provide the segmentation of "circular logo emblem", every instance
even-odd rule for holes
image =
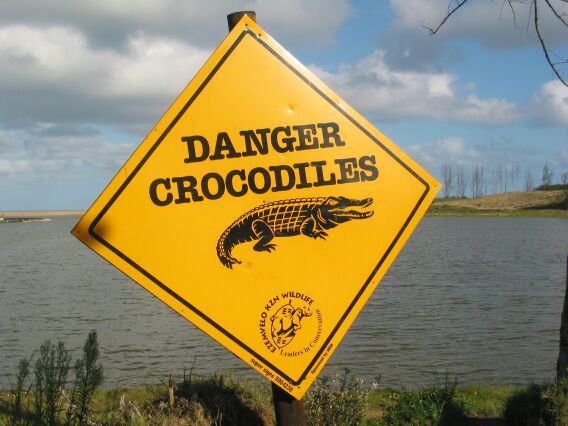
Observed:
[[[278,353],[284,356],[300,356],[312,350],[321,337],[322,331],[322,315],[314,300],[304,293],[296,292],[283,292],[271,298],[265,305],[261,313],[259,322],[260,336],[264,344],[269,351]]]

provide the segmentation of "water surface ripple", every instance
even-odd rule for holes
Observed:
[[[568,253],[568,221],[560,219],[512,218],[429,218],[424,219],[350,330],[323,372],[329,375],[346,367],[369,383],[379,376],[382,384],[408,387],[433,383],[435,371],[457,376],[459,383],[511,384],[516,385],[553,380],[557,355],[559,323],[565,285],[566,257]],[[207,374],[231,371],[237,374],[256,376],[254,371],[69,235],[76,218],[62,218],[44,223],[7,224],[0,227],[0,389],[8,389],[19,359],[28,356],[46,339],[63,340],[76,356],[89,330],[98,329],[107,386],[120,386],[165,381],[170,373],[181,376],[184,366],[190,368],[195,360],[194,373]]]

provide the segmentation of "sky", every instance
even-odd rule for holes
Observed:
[[[561,173],[568,172],[568,89],[556,80],[539,46],[526,0],[514,1],[514,13],[502,0],[471,0],[433,37],[424,27],[435,27],[447,12],[448,0],[351,1],[347,0],[143,0],[83,0],[75,3],[64,0],[4,0],[0,17],[0,211],[87,209],[227,34],[226,14],[240,10],[256,10],[258,22],[265,30],[371,122],[439,180],[445,163],[468,170],[477,165],[484,167],[488,176],[496,169],[529,171],[538,185],[545,162],[554,173],[553,182],[559,182]],[[568,31],[543,9],[541,19],[544,36],[554,54],[568,58]],[[568,2],[551,0],[562,11],[568,14]]]

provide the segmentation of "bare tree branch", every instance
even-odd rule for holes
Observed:
[[[568,88],[568,81],[562,76],[557,68],[559,63],[553,63],[551,59],[548,47],[545,42],[540,30],[539,17],[538,0],[534,0],[532,1],[534,8],[534,19],[535,29],[545,57],[549,65],[559,80]],[[555,9],[551,6],[548,0],[544,1],[550,6],[552,10],[556,13]],[[565,21],[561,18],[560,18],[563,23]]]
[[[568,21],[566,18],[566,14],[561,15],[561,13],[560,15],[554,6],[553,7],[549,0],[545,0],[550,9],[559,20],[566,26],[568,26]],[[563,1],[568,3],[568,0],[561,0]]]
[[[509,6],[510,9],[513,16],[513,21],[515,25],[516,28],[517,26],[517,22],[516,13],[515,9],[512,4],[512,0],[507,0],[505,1],[504,0],[501,9],[501,13],[503,10],[504,5],[505,7],[505,3]]]
[[[422,23],[423,28],[427,29],[428,30],[430,35],[432,35],[436,34],[439,30],[448,20],[453,14],[465,4],[469,0],[457,0],[457,5],[451,9],[450,6],[453,2],[453,1],[449,3],[448,10],[448,12],[444,18],[440,23],[435,29],[428,27],[423,24]]]
[[[564,26],[568,27],[568,15],[565,13],[560,13],[556,7],[552,4],[550,0],[520,0],[521,4],[528,4],[532,11],[534,7],[534,14],[533,21],[538,39],[547,62],[557,78],[564,86],[568,87],[568,77],[564,77],[560,70],[560,65],[568,65],[568,58],[564,58],[557,62],[553,62],[552,57],[552,53],[549,48],[542,33],[541,23],[539,19],[539,2],[544,1],[550,10],[554,15]],[[469,1],[467,0],[449,0],[447,13],[437,27],[433,28],[426,26],[422,23],[422,27],[429,31],[429,35],[434,35],[443,27],[453,14],[459,10],[464,5]],[[515,8],[513,4],[513,0],[503,0],[502,11],[506,2],[513,13],[514,22],[516,27],[516,15]],[[568,0],[559,0],[567,4]]]

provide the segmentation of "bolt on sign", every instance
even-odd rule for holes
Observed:
[[[432,177],[246,16],[238,23],[187,86],[72,231],[75,236],[162,301],[297,399],[301,398],[329,358],[426,211],[440,186]]]

